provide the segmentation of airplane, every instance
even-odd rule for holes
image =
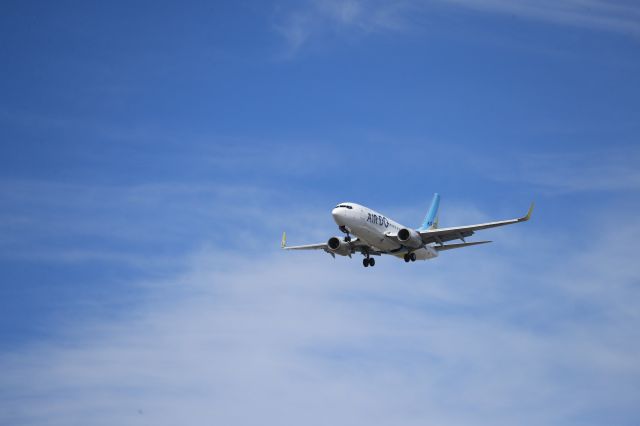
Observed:
[[[336,255],[351,257],[353,253],[360,252],[364,256],[363,267],[375,266],[375,260],[372,256],[391,255],[404,259],[406,263],[436,258],[442,251],[490,243],[491,241],[467,242],[465,238],[472,236],[475,231],[529,221],[534,207],[532,202],[526,215],[518,218],[457,227],[438,228],[438,212],[440,201],[440,195],[436,193],[421,226],[416,229],[406,227],[373,210],[359,204],[348,202],[338,204],[331,213],[340,231],[347,235],[343,238],[333,236],[325,243],[295,246],[286,246],[286,231],[282,237],[281,248],[285,250],[323,250],[335,258]],[[458,239],[461,243],[444,244]]]

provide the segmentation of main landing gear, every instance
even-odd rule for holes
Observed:
[[[409,261],[414,262],[416,261],[416,257],[415,253],[408,253],[404,255],[404,261],[408,263]]]
[[[373,258],[367,257],[363,259],[363,266],[366,267],[371,266],[371,267],[375,266],[375,259]]]
[[[363,251],[363,253],[365,256],[365,258],[363,260],[363,266],[366,267],[371,266],[371,267],[375,266],[375,259],[370,257],[368,250]]]

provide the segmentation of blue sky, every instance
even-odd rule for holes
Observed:
[[[177,423],[262,424],[635,424],[640,407],[640,273],[633,247],[640,234],[638,193],[640,189],[640,8],[634,1],[410,0],[399,2],[318,0],[291,2],[141,2],[135,3],[5,2],[0,19],[0,219],[0,424],[173,424]],[[447,253],[434,261],[408,265],[387,257],[365,271],[358,259],[334,259],[324,254],[279,252],[280,233],[286,228],[291,244],[323,241],[338,233],[329,212],[340,200],[363,203],[407,225],[418,226],[435,191],[442,193],[441,226],[520,216],[535,199],[534,219],[525,225],[484,233],[495,244]]]

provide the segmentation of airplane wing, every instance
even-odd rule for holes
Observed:
[[[442,246],[444,242],[455,240],[461,240],[472,235],[478,230],[491,228],[513,224],[526,221],[530,219],[534,207],[534,203],[532,203],[526,215],[519,218],[471,225],[456,227],[443,228],[420,231],[421,238],[425,244],[436,243]]]
[[[326,251],[328,247],[327,243],[312,244],[308,245],[292,246],[287,246],[286,243],[286,232],[283,232],[281,246],[282,249],[289,250],[313,250],[322,249]]]
[[[283,233],[281,248],[285,250],[323,250],[328,253],[334,256],[334,254],[329,248],[327,243],[322,243],[305,245],[293,246],[286,246],[286,233]],[[370,255],[380,255],[384,253],[377,250],[356,238],[353,238],[349,243],[350,249],[352,254],[356,252],[360,252],[364,254],[368,253]]]
[[[320,243],[318,244],[303,245],[297,246],[283,246],[282,249],[287,250],[315,250],[322,249],[326,250],[328,247],[327,243]]]

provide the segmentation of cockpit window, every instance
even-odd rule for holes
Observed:
[[[337,205],[336,208],[343,208],[352,209],[352,206],[341,204],[339,205]]]

